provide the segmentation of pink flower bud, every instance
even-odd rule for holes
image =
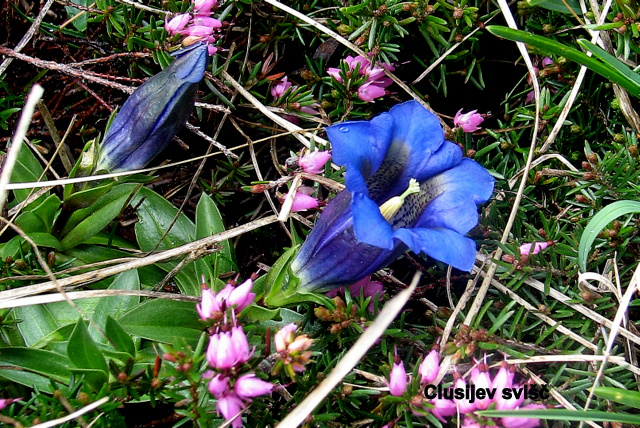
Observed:
[[[439,398],[434,398],[436,399],[431,400],[431,404],[435,407],[430,411],[436,418],[445,423],[447,418],[457,413],[456,405],[453,401]]]
[[[322,173],[324,170],[324,166],[331,158],[331,153],[328,151],[321,151],[315,150],[315,151],[307,153],[300,157],[298,164],[303,171],[307,173],[316,174]]]
[[[218,399],[225,395],[226,395],[230,392],[229,387],[229,379],[220,374],[216,374],[211,380],[208,385],[208,388],[211,394]]]
[[[171,35],[175,34],[184,29],[189,22],[191,18],[189,14],[178,14],[169,21],[167,22],[168,15],[165,16],[165,30]]]
[[[389,383],[389,390],[391,395],[396,396],[402,396],[406,390],[407,384],[407,380],[406,371],[404,367],[402,360],[401,362],[394,364],[394,365],[390,374]]]
[[[289,344],[288,349],[289,353],[299,352],[308,350],[313,344],[313,339],[311,339],[305,334],[298,336]]]
[[[502,390],[505,389],[511,388],[513,383],[514,374],[509,368],[508,364],[504,361],[501,367],[494,378],[492,383],[492,387],[496,389],[496,396],[499,397],[502,395]]]
[[[216,295],[216,299],[221,307],[227,308],[228,306],[228,301],[230,296],[234,289],[234,287],[231,283],[227,283],[225,287]]]
[[[233,394],[229,394],[218,399],[216,407],[219,414],[227,420],[231,419],[240,413],[246,407],[240,398]],[[232,421],[231,426],[235,428],[241,428],[243,424],[242,423],[242,417],[238,417]]]
[[[473,411],[477,409],[475,403],[471,403],[469,399],[465,398],[459,400],[454,398],[454,401],[458,407],[461,414],[465,414]],[[466,382],[462,377],[458,377],[454,384],[454,388],[456,389],[460,388],[461,390],[465,390],[467,386]]]
[[[319,113],[316,108],[320,105],[318,103],[314,103],[309,105],[304,106],[300,106],[298,109],[300,112],[305,113],[311,115],[319,115]]]
[[[421,364],[419,368],[419,373],[421,376],[421,384],[429,384],[433,382],[437,377],[440,368],[440,364],[439,353],[437,349],[432,349],[426,356],[424,360]]]
[[[544,57],[542,61],[542,65],[544,69],[545,68],[549,66],[554,64],[554,61],[550,58],[548,57]]]
[[[310,209],[314,209],[318,207],[319,203],[317,199],[313,197],[306,194],[300,192],[296,192],[291,209],[291,211],[295,212],[302,211]],[[282,200],[286,199],[287,194],[285,194]]]
[[[232,346],[231,335],[229,332],[222,332],[214,334],[210,338],[210,340],[206,355],[207,360],[210,366],[220,369],[228,369],[234,366],[236,362],[235,350]]]
[[[375,81],[380,78],[383,78],[385,75],[385,69],[381,67],[375,66],[368,71],[367,76],[368,80],[371,81]]]
[[[501,419],[503,427],[516,428],[534,428],[540,426],[540,420],[533,418],[515,417],[505,417]],[[527,410],[545,409],[546,406],[539,404],[529,404],[515,410],[522,410],[529,409]]]
[[[214,31],[213,27],[208,26],[196,25],[192,25],[178,32],[185,36],[200,36],[198,37],[207,36],[211,36]]]
[[[524,244],[519,247],[520,253],[522,255],[532,255],[537,254],[541,251],[547,248],[549,244],[548,242],[539,241],[539,242],[530,243]]]
[[[358,64],[360,65],[359,70],[359,75],[365,75],[369,70],[370,64],[371,64],[369,60],[359,55],[355,57],[349,55],[344,60],[349,66],[350,70],[354,70]]]
[[[201,302],[195,306],[199,314],[201,319],[206,320],[212,318],[213,312],[221,312],[222,309],[217,299],[215,293],[211,290],[205,287],[202,292]]]
[[[194,8],[194,12],[198,15],[206,15],[210,13],[217,8],[218,2],[217,0],[193,0]]]
[[[251,373],[240,376],[237,380],[234,389],[235,394],[241,398],[241,399],[248,400],[252,398],[270,393],[275,388],[273,384],[262,380],[256,377],[254,373]]]
[[[248,341],[246,336],[241,326],[237,326],[232,328],[231,335],[231,342],[233,349],[235,360],[234,365],[238,364],[242,364],[249,360],[252,354],[252,351],[250,351]]]
[[[486,370],[481,370],[474,381],[476,391],[482,388],[485,391],[491,391],[492,385],[489,374]],[[487,396],[484,398],[476,400],[476,408],[479,410],[484,410],[488,408],[492,402],[492,399]]]
[[[376,82],[369,82],[364,84],[358,88],[358,97],[362,100],[366,102],[373,102],[374,99],[384,96],[386,93],[385,89],[381,87],[374,84]]]
[[[238,313],[251,304],[255,298],[257,294],[251,292],[253,286],[253,282],[250,278],[243,283],[239,286],[234,288],[229,295],[227,301],[227,305],[231,307],[235,306],[235,309]]]
[[[218,49],[214,46],[210,44],[210,45],[207,46],[208,50],[208,54],[210,55],[214,55],[216,54]],[[209,42],[212,43],[213,41]]]
[[[461,115],[462,109],[456,113],[454,120],[454,126],[461,128],[465,133],[474,132],[480,128],[478,125],[484,121],[483,117],[475,110],[469,112]]]
[[[333,77],[339,82],[342,83],[343,81],[341,75],[340,77],[340,72],[341,70],[337,68],[328,68],[327,71],[328,74]]]
[[[195,16],[192,22],[194,26],[200,26],[209,27],[213,29],[220,29],[222,26],[222,22],[217,19],[211,17],[203,16]]]
[[[289,344],[292,343],[295,337],[295,331],[297,330],[297,326],[294,322],[283,327],[275,334],[274,339],[275,346],[277,352],[283,352],[287,350]]]
[[[8,406],[17,401],[23,399],[20,397],[16,398],[2,399],[0,399],[0,409],[2,409]]]
[[[285,76],[278,84],[272,86],[270,90],[271,94],[276,100],[278,99],[287,92],[292,85],[292,83],[288,81],[288,77]]]

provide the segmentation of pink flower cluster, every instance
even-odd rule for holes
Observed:
[[[309,350],[313,342],[306,334],[296,335],[297,326],[294,322],[281,328],[274,336],[274,342],[277,354],[277,360],[273,368],[272,373],[276,374],[284,370],[291,379],[295,381],[295,374],[303,372],[306,368],[306,364],[309,363],[312,354]]]
[[[215,321],[206,354],[206,358],[211,369],[205,373],[205,377],[210,379],[208,386],[210,392],[217,400],[217,412],[232,424],[233,428],[242,427],[242,419],[238,416],[251,402],[256,397],[270,393],[275,388],[273,384],[262,380],[253,373],[242,373],[244,364],[248,362],[253,354],[242,326],[237,322],[237,316],[241,311],[252,303],[256,296],[251,290],[253,285],[253,280],[249,279],[237,287],[230,283],[217,294],[208,288],[203,288],[201,301],[196,307],[201,318],[206,321]]]
[[[218,0],[192,0],[193,6],[193,13],[176,14],[170,21],[167,14],[165,17],[165,29],[171,35],[179,34],[185,36],[197,38],[204,41],[209,44],[208,49],[209,54],[213,55],[217,52],[217,48],[213,45],[219,37],[217,33],[222,27],[222,21],[211,17],[212,13],[218,9]]]
[[[324,171],[324,166],[331,158],[331,153],[327,151],[321,151],[315,150],[315,151],[307,153],[301,156],[298,161],[299,166],[304,172],[312,174],[319,174]],[[316,198],[312,196],[315,192],[314,187],[304,186],[300,186],[295,193],[292,206],[291,211],[295,212],[308,210],[317,208],[321,203]],[[282,196],[282,201],[287,198],[288,193]]]
[[[349,68],[350,73],[357,69],[359,77],[366,76],[366,81],[358,89],[358,96],[361,100],[372,103],[375,98],[383,97],[386,93],[386,88],[392,84],[392,80],[385,76],[385,70],[391,71],[395,70],[393,64],[389,65],[382,63],[378,63],[372,64],[370,60],[359,55],[355,57],[348,56],[343,60]],[[343,78],[340,68],[328,68],[327,73],[339,82],[343,83]],[[347,78],[353,77],[348,74]]]
[[[228,309],[233,309],[235,313],[239,313],[245,308],[251,304],[255,298],[256,294],[251,292],[253,280],[249,279],[237,287],[229,282],[224,289],[217,293],[208,288],[203,288],[202,293],[201,302],[195,306],[202,320],[214,320],[218,321],[222,319]]]
[[[539,253],[550,245],[554,245],[554,241],[536,241],[538,242],[524,244],[519,247],[519,249],[521,256],[525,256],[534,255]]]
[[[479,126],[484,120],[481,114],[477,113],[477,109],[463,114],[461,108],[456,114],[454,118],[454,127],[462,129],[463,132],[468,133],[474,132],[481,128]]]
[[[284,76],[279,82],[274,84],[270,89],[271,96],[277,101],[279,99],[291,88],[293,93],[298,87],[288,81],[288,77]],[[318,104],[314,102],[306,105],[301,105],[297,103],[290,103],[288,106],[303,113],[311,115],[317,115],[319,114],[317,110]],[[289,115],[284,116],[288,120],[294,123],[298,123],[297,117]]]
[[[469,376],[470,384],[456,371],[454,375],[454,383],[452,389],[441,388],[450,392],[441,396],[439,387],[432,384],[436,379],[440,369],[439,346],[435,345],[433,349],[427,354],[419,367],[420,381],[421,386],[419,395],[410,398],[410,408],[416,416],[423,416],[427,411],[444,423],[447,418],[460,414],[464,416],[461,426],[467,428],[480,428],[500,426],[507,428],[532,428],[540,426],[540,421],[534,418],[514,417],[505,417],[498,419],[488,420],[475,414],[475,411],[486,410],[491,406],[497,410],[542,409],[547,407],[541,404],[524,404],[525,394],[504,394],[503,391],[523,391],[527,386],[514,383],[514,370],[505,361],[492,379],[489,373],[487,365],[482,362],[472,369]],[[390,374],[388,383],[390,394],[394,396],[403,396],[407,390],[408,383],[406,371],[402,362],[397,357]],[[493,391],[493,395],[471,393],[472,399],[465,395],[460,398],[454,394],[460,391]]]

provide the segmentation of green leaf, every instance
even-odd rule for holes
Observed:
[[[137,207],[137,213],[139,220],[135,226],[136,237],[141,251],[165,250],[191,242],[195,239],[195,225],[181,212],[177,220],[164,239],[162,237],[168,229],[178,211],[173,205],[160,195],[143,187],[133,198],[132,205]],[[200,296],[200,287],[194,264],[189,262],[179,273],[175,278],[182,293],[194,296]],[[179,261],[166,262],[158,265],[168,272],[177,265]]]
[[[114,187],[88,208],[76,211],[69,219],[69,223],[76,223],[71,230],[64,234],[61,243],[65,249],[71,248],[82,243],[102,230],[120,213],[131,194],[138,185],[132,183],[128,183]],[[80,217],[81,221],[77,222]]]
[[[528,6],[535,6],[562,13],[571,13],[571,8],[575,14],[582,15],[579,3],[577,0],[527,0]]]
[[[42,202],[42,203],[31,211],[40,218],[43,222],[46,227],[47,228],[39,232],[45,232],[52,233],[54,221],[59,209],[62,202],[57,195],[51,195]]]
[[[203,193],[201,196],[196,208],[196,233],[195,238],[200,239],[226,231],[220,211],[213,200],[207,195]],[[201,261],[208,264],[211,263],[214,267],[214,277],[218,277],[223,273],[236,270],[236,265],[234,262],[234,254],[230,243],[228,240],[218,244],[222,249]]]
[[[288,306],[303,302],[313,302],[323,306],[333,308],[333,302],[323,294],[313,292],[302,288],[298,288],[299,279],[291,273],[290,265],[298,251],[300,247],[296,246],[286,251],[274,264],[266,276],[265,282],[268,289],[266,297],[263,299],[266,305],[272,307],[281,307]]]
[[[46,247],[55,249],[61,252],[63,248],[61,242],[54,236],[48,233],[33,232],[28,235],[36,245],[40,247]]]
[[[84,369],[92,369],[101,371],[108,375],[108,369],[107,364],[100,350],[91,337],[88,331],[84,320],[79,319],[69,339],[67,346],[67,352],[70,360],[77,368]]]
[[[599,233],[610,223],[618,217],[632,213],[640,213],[640,202],[625,200],[621,200],[608,205],[600,210],[588,223],[580,239],[578,255],[578,266],[583,272],[587,272],[587,266],[588,256],[594,241]]]
[[[576,41],[580,46],[589,51],[596,57],[626,76],[630,80],[634,81],[640,87],[640,76],[633,71],[625,64],[617,58],[596,45],[585,39],[580,39]]]
[[[116,320],[109,315],[107,315],[105,326],[105,332],[111,344],[120,352],[125,352],[134,357],[135,355],[135,347],[133,341],[129,335]]]
[[[499,26],[487,26],[486,28],[490,33],[508,40],[524,42],[541,50],[545,53],[553,53],[567,58],[578,63],[586,66],[591,70],[612,81],[624,88],[636,97],[640,97],[640,85],[636,79],[629,77],[628,73],[621,72],[618,68],[606,63],[604,63],[595,58],[590,57],[576,49],[562,44],[546,37],[534,35],[530,33]]]
[[[266,308],[253,304],[252,305],[243,310],[243,315],[253,322],[263,322],[268,320],[272,320],[279,316],[281,308],[271,309]]]
[[[121,326],[129,333],[142,338],[167,343],[172,343],[178,338],[184,338],[189,344],[196,345],[204,326],[198,321],[199,317],[195,307],[196,302],[184,302],[158,299],[156,300],[148,300],[132,310],[119,319]]]
[[[71,334],[74,328],[74,324],[67,324],[52,332],[45,336],[44,336],[31,346],[31,348],[38,349],[48,347],[52,350],[51,347],[54,343],[67,341]]]
[[[108,317],[119,318],[124,314],[140,304],[140,296],[122,295],[119,296],[105,297],[101,298],[92,318],[98,326],[105,326]],[[138,271],[134,269],[117,275],[107,290],[140,290],[140,283],[138,275]],[[106,343],[106,338],[94,328],[90,328],[90,332],[95,341]]]
[[[627,390],[611,387],[595,387],[594,390],[594,394],[599,397],[603,399],[613,401],[638,409],[640,409],[640,392]]]
[[[71,372],[82,379],[82,382],[86,384],[95,391],[100,391],[108,381],[108,374],[98,369],[92,369],[70,368]]]
[[[21,321],[16,325],[24,340],[26,346],[30,347],[44,337],[57,330],[60,326],[46,305],[34,305],[30,306],[17,307],[12,310],[13,315],[16,319]]]
[[[69,19],[76,17],[72,22],[73,26],[79,31],[83,32],[86,30],[87,26],[88,13],[84,12],[79,9],[72,6],[65,6],[66,11]],[[88,7],[92,2],[89,0],[72,0],[72,3],[82,6]],[[78,14],[82,14],[78,16]]]
[[[22,146],[17,157],[11,176],[10,183],[37,182],[42,174],[43,169],[40,163],[31,150],[26,144],[22,143]],[[10,208],[25,200],[33,191],[30,189],[23,189],[21,190],[14,190],[13,193],[15,197],[8,205]],[[39,198],[37,204],[29,204],[28,207],[35,206],[41,202],[44,198]]]
[[[19,227],[27,234],[38,231],[45,231],[47,228],[42,219],[31,211],[25,211],[20,214],[16,219],[16,225]]]
[[[69,367],[71,363],[66,356],[49,351],[19,347],[0,348],[0,376],[20,384],[33,388],[37,388],[43,391],[52,392],[50,379],[63,384],[68,384],[70,380],[71,374]]]

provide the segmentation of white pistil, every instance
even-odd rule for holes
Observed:
[[[420,191],[420,183],[416,180],[412,178],[409,182],[409,186],[405,192],[399,196],[394,197],[390,199],[384,203],[379,207],[381,213],[386,220],[389,221],[392,219],[399,210],[403,204],[405,198],[412,194],[419,193]]]

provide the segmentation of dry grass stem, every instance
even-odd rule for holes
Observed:
[[[169,260],[208,247],[250,231],[270,224],[277,221],[277,217],[272,215],[206,238],[201,239],[184,245],[147,256],[139,259],[109,267],[57,280],[60,287],[76,286],[82,284],[92,283],[128,270],[136,269],[142,267]],[[0,309],[11,308],[13,299],[38,294],[56,289],[55,284],[51,281],[0,292]]]

